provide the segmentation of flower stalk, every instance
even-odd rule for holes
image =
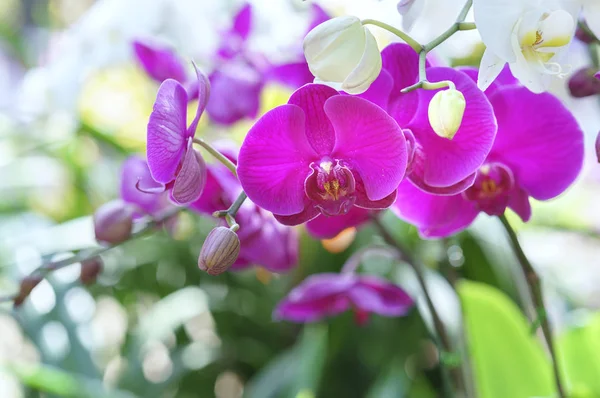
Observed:
[[[564,388],[561,381],[559,369],[553,342],[552,331],[546,315],[547,313],[544,303],[540,278],[526,256],[518,240],[516,233],[508,221],[504,214],[499,217],[510,240],[512,248],[517,258],[523,272],[535,310],[536,317],[533,321],[532,331],[535,332],[540,325],[551,357],[555,382],[558,392],[560,398],[566,397]]]
[[[216,159],[228,168],[237,179],[237,168],[235,164],[225,156],[207,142],[200,138],[194,137],[193,142],[201,146],[206,150]]]

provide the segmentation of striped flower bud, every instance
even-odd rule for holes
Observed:
[[[199,268],[211,275],[218,275],[228,270],[234,263],[237,259],[240,251],[240,242],[236,233],[226,227],[221,226],[215,228],[210,232],[205,241],[200,253],[198,263]]]
[[[466,102],[462,93],[454,88],[440,91],[436,93],[430,102],[428,110],[428,115],[431,126],[437,135],[451,140],[458,130],[462,122],[466,106]]]
[[[95,212],[93,217],[94,223],[95,236],[98,241],[111,244],[116,244],[126,241],[132,234],[133,219],[134,207],[121,200],[114,200],[103,205]]]
[[[19,292],[17,296],[14,300],[14,307],[18,307],[22,305],[25,300],[29,296],[31,292],[43,279],[43,277],[39,275],[31,275],[26,277],[21,281],[20,288]]]

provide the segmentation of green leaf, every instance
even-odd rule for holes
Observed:
[[[376,380],[374,384],[369,391],[367,398],[393,398],[406,396],[406,390],[408,385],[410,384],[407,376],[404,370],[404,364],[399,360],[398,360],[391,363],[381,374]]]
[[[305,394],[312,392],[315,396],[323,370],[327,348],[327,340],[328,334],[327,325],[323,323],[309,324],[305,326],[300,340],[295,349],[296,353],[296,357],[299,362],[293,389],[291,396],[294,397],[301,393]]]
[[[556,341],[557,353],[563,374],[563,379],[572,393],[578,397],[600,397],[600,315],[595,315],[586,325],[576,328],[568,330],[560,335]]]
[[[556,394],[550,364],[539,341],[529,333],[528,321],[519,311],[516,305],[502,292],[488,285],[472,282],[463,282],[458,285],[458,292],[462,302],[466,327],[468,347],[472,358],[474,376],[479,398],[507,398],[550,397]]]

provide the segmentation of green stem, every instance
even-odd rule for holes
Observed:
[[[454,396],[452,385],[450,381],[450,371],[442,359],[445,353],[451,353],[452,349],[450,341],[445,327],[434,305],[423,275],[422,270],[411,253],[403,244],[392,237],[376,215],[372,215],[371,219],[376,228],[387,243],[391,246],[396,247],[407,264],[413,269],[425,298],[426,303],[433,320],[434,327],[438,338],[434,339],[438,347],[440,354],[440,366],[442,373],[447,398]],[[460,367],[453,368],[453,376],[454,382],[459,390],[463,391],[463,377]]]
[[[245,192],[241,192],[234,202],[227,210],[223,210],[215,212],[213,215],[215,217],[235,217],[239,209],[244,202],[247,198],[247,196]]]
[[[366,19],[361,22],[364,25],[369,24],[377,26],[381,28],[390,32],[400,38],[413,48],[414,51],[418,53],[423,49],[422,45],[415,40],[411,36],[392,26],[377,20],[370,19]]]
[[[539,322],[550,354],[551,358],[556,386],[558,391],[559,397],[564,398],[566,395],[561,382],[557,359],[555,353],[551,328],[546,315],[547,312],[544,305],[543,294],[541,286],[541,281],[535,270],[529,261],[522,248],[518,240],[516,233],[504,215],[499,217],[509,237],[512,247],[524,274],[535,310],[536,314],[536,318],[533,322]]]
[[[234,175],[237,179],[237,168],[235,164],[216,149],[209,144],[205,141],[200,138],[193,138],[193,142],[201,146],[205,149],[214,157],[220,162],[228,168]]]
[[[425,45],[424,50],[426,53],[431,51],[449,38],[455,33],[460,30],[466,30],[475,29],[476,27],[474,23],[463,23],[472,5],[472,0],[468,0],[463,7],[455,23],[438,37]]]

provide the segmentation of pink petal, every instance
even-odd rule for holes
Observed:
[[[252,15],[252,9],[251,4],[245,3],[235,16],[232,31],[236,33],[237,35],[245,41],[249,35],[251,29]]]
[[[186,137],[193,137],[195,134],[199,120],[208,102],[210,95],[210,83],[208,79],[198,68],[195,63],[193,63],[198,83],[197,87],[198,93],[198,101],[196,113],[194,118],[187,131]]]
[[[356,199],[355,206],[363,209],[376,210],[380,210],[389,208],[395,201],[397,194],[397,190],[395,190],[389,195],[379,200],[375,201],[370,200],[367,195],[364,189],[364,184],[360,178],[357,178],[356,189]]]
[[[400,218],[416,226],[421,236],[427,238],[442,237],[449,236],[457,232],[466,228],[476,217],[479,212],[475,206],[474,202],[467,201],[461,195],[447,196],[440,196],[428,194],[422,191],[406,180],[399,186],[397,199],[392,208],[393,212]]]
[[[382,199],[389,195],[397,188],[405,173],[407,162],[407,150],[405,138],[396,122],[383,110],[376,105],[364,99],[350,96],[334,96],[326,101],[325,110],[335,129],[336,141],[332,157],[346,161],[360,175],[367,195],[370,200],[375,201]]]
[[[424,162],[422,180],[428,185],[436,187],[443,187],[455,185],[470,175],[480,167],[492,147],[497,128],[494,113],[490,103],[474,82],[464,73],[448,68],[429,68],[427,77],[432,81],[450,80],[454,82],[457,90],[462,92],[466,101],[466,107],[461,126],[452,140],[440,137],[431,128],[428,117],[428,109],[429,103],[436,91],[419,90],[419,108],[415,117],[411,122],[409,127],[413,133],[422,150],[419,154]]]
[[[312,205],[308,205],[304,210],[296,214],[286,216],[275,214],[274,215],[278,222],[284,225],[288,226],[292,226],[299,225],[314,219],[321,214],[317,208]]]
[[[512,74],[508,65],[506,65],[498,76],[490,85],[485,91],[485,92],[489,99],[497,90],[509,86],[521,86],[518,80]],[[466,74],[475,82],[477,82],[479,70],[477,68],[469,67],[458,68],[458,70]]]
[[[419,64],[418,55],[410,46],[402,43],[395,43],[386,47],[382,52],[382,60],[383,70],[385,70],[393,77],[393,85],[389,101],[389,106],[388,110],[390,114],[398,123],[403,129],[413,119],[418,107],[418,91],[413,91],[402,95],[401,90],[416,83],[419,77],[418,64]],[[429,67],[428,61],[426,66]]]
[[[204,188],[207,177],[207,172],[206,165],[200,153],[193,149],[191,139],[189,139],[189,144],[180,169],[175,180],[171,194],[172,199],[178,204],[184,205],[193,202],[199,198]]]
[[[138,156],[131,156],[123,163],[121,175],[120,193],[121,199],[128,203],[135,204],[147,214],[152,214],[158,211],[166,205],[165,197],[160,194],[142,192],[135,186],[139,184],[145,186],[156,188],[161,188],[164,192],[164,185],[155,182],[152,178],[145,159]]]
[[[532,211],[531,206],[529,201],[529,197],[526,192],[519,188],[517,188],[512,192],[509,200],[508,207],[510,208],[525,222],[529,221]]]
[[[350,289],[348,295],[355,307],[365,312],[374,313],[384,316],[398,316],[405,315],[414,305],[412,298],[403,290],[398,286],[373,276],[360,276],[357,284]]]
[[[417,151],[417,153],[414,157],[410,168],[411,170],[407,178],[416,186],[425,192],[437,195],[454,195],[463,192],[473,184],[476,178],[477,173],[475,172],[453,185],[442,187],[438,187],[432,186],[426,183],[423,178],[424,173],[425,159],[420,155],[420,151]]]
[[[175,80],[167,79],[160,86],[157,94],[157,98],[147,126],[147,160],[152,176],[157,182],[166,183],[171,182],[175,177],[175,173],[186,148],[186,130],[187,96],[185,89]]]
[[[310,84],[300,88],[293,93],[288,102],[301,108],[304,112],[306,116],[306,135],[310,144],[319,155],[329,155],[333,149],[335,142],[335,134],[331,123],[323,108],[328,98],[339,94],[335,89],[321,84]]]
[[[275,66],[270,69],[268,73],[268,78],[284,85],[292,89],[296,89],[305,85],[313,82],[314,78],[308,67],[307,61],[299,61]]]
[[[140,41],[134,41],[133,46],[135,55],[146,73],[156,81],[161,82],[169,78],[176,80],[182,83],[186,80],[186,72],[184,67],[180,60],[172,49],[150,44]]]
[[[314,28],[320,24],[330,19],[330,17],[324,9],[318,5],[314,3],[311,5],[311,9],[312,17],[311,22],[306,32],[307,33]]]
[[[276,214],[289,215],[300,213],[304,208],[305,195],[304,190],[304,182],[311,170],[310,163],[319,159],[309,143],[305,133],[305,115],[301,108],[294,105],[284,105],[271,110],[258,120],[248,133],[240,150],[237,170],[240,182],[244,190],[250,199],[259,206]]]
[[[350,305],[349,299],[343,294],[338,296],[324,297],[325,298],[304,301],[294,302],[284,299],[279,303],[274,312],[273,317],[278,320],[286,320],[294,322],[315,322],[327,317],[339,314],[349,309]]]
[[[492,101],[498,122],[499,130],[489,161],[498,161],[507,165],[513,173],[517,184],[531,196],[539,200],[546,200],[557,196],[569,187],[577,177],[582,167],[584,154],[583,133],[574,117],[557,98],[547,93],[535,94],[524,88],[517,87],[505,89],[493,96]]]
[[[328,217],[321,215],[310,221],[306,225],[307,231],[314,237],[321,239],[328,239],[334,237],[344,230],[351,227],[355,227],[369,221],[369,211],[354,206],[349,212],[343,215],[332,217]]]
[[[372,83],[366,91],[358,96],[376,104],[384,109],[388,109],[389,104],[389,100],[394,84],[393,78],[389,72],[384,69],[382,69],[379,75],[376,80]]]

